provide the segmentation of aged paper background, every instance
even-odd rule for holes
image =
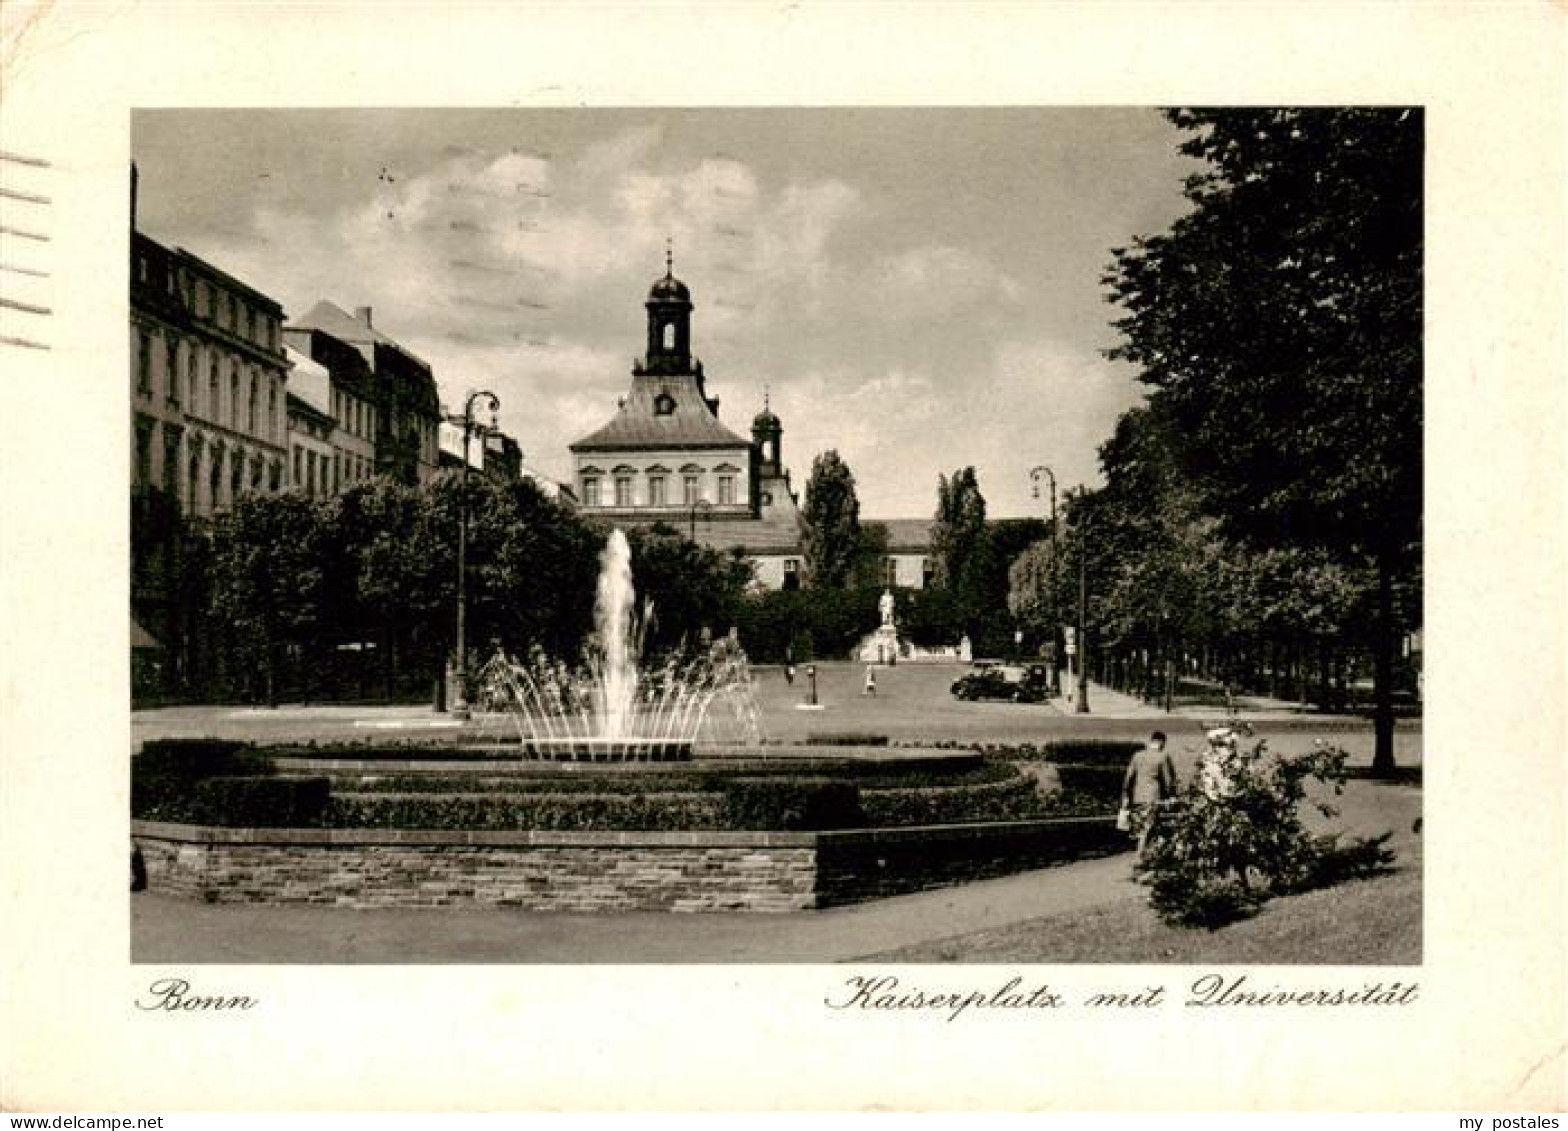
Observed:
[[[6,3],[0,146],[53,161],[50,352],[4,350],[0,423],[0,814],[4,1104],[22,1110],[679,1108],[1088,1109],[1142,1108],[1561,1109],[1565,1101],[1564,1014],[1564,50],[1568,11],[1559,4],[852,6],[777,5],[559,8]],[[1420,1004],[1400,1011],[1155,1011],[1135,1018],[1036,1013],[936,1017],[831,1013],[821,1003],[852,970],[823,967],[204,967],[175,972],[263,1002],[246,1014],[156,1016],[131,1006],[160,968],[129,966],[125,885],[127,705],[126,504],[128,467],[126,228],[130,108],[165,106],[1220,104],[1237,103],[1424,103],[1429,142],[1426,871],[1425,967],[1387,975],[1421,980]],[[1071,992],[1166,983],[1176,997],[1202,970],[1062,967],[1018,971]],[[1368,970],[1262,968],[1248,972],[1264,986],[1361,985]],[[910,968],[912,982],[975,987],[1005,980],[1007,968]]]

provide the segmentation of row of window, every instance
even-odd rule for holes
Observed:
[[[198,317],[214,323],[219,327],[254,344],[277,351],[280,329],[279,320],[269,312],[254,307],[232,293],[210,282],[174,268],[172,263],[166,263],[161,273],[164,288],[169,295],[179,298],[185,307]],[[136,264],[138,281],[145,286],[150,282],[152,267],[146,254],[138,254]]]
[[[284,465],[281,458],[226,445],[220,439],[209,442],[199,433],[193,433],[188,442],[180,425],[163,423],[160,444],[159,421],[138,414],[134,428],[135,461],[134,482],[137,487],[160,487],[188,514],[207,514],[226,508],[247,493],[276,492],[284,488]],[[320,453],[298,445],[294,446],[291,487],[313,496],[329,494],[342,486],[363,481],[373,475],[372,461],[349,452]],[[155,469],[153,455],[161,449],[162,459]],[[182,449],[189,449],[182,476]]]
[[[295,445],[292,454],[292,487],[312,497],[326,496],[346,486],[360,482],[371,477],[373,470],[371,461],[353,453],[339,451],[321,452],[303,445]]]
[[[283,460],[239,447],[227,447],[220,441],[208,444],[198,435],[187,445],[178,426],[163,425],[161,464],[155,479],[152,454],[158,449],[157,422],[144,417],[137,420],[135,430],[136,486],[160,486],[188,514],[207,514],[227,508],[247,493],[276,492],[282,488]],[[182,446],[188,449],[182,478]]]
[[[614,506],[620,508],[639,506],[658,507],[673,505],[668,496],[666,475],[650,474],[646,477],[646,495],[640,502],[635,497],[633,476],[629,474],[616,474],[611,479]],[[681,477],[681,505],[690,506],[706,501],[701,486],[701,477],[695,474],[686,474]],[[602,506],[601,477],[586,475],[582,478],[583,500],[586,507]],[[718,505],[733,505],[736,501],[736,476],[722,473],[717,478]]]
[[[279,410],[282,380],[255,366],[229,358],[227,366],[220,365],[221,351],[193,342],[182,342],[177,334],[165,333],[162,338],[161,366],[154,365],[154,335],[147,330],[138,330],[137,393],[153,398],[160,383],[168,404],[202,419],[281,444],[283,424]],[[204,355],[207,362],[205,398],[201,397],[200,369]],[[261,388],[266,387],[265,421],[261,416]]]
[[[376,422],[374,405],[334,387],[332,391],[333,416],[339,426],[353,436],[368,440],[374,440]]]

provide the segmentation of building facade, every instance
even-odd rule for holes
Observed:
[[[135,489],[157,488],[168,494],[185,516],[209,517],[249,493],[273,493],[285,488],[285,397],[288,366],[281,339],[282,309],[277,302],[182,249],[168,250],[141,233],[134,233],[132,261],[131,343],[133,424],[132,482]]]
[[[286,345],[285,350],[291,363],[289,391],[287,397],[287,429],[289,444],[289,477],[291,489],[312,498],[327,497],[339,488],[337,452],[333,442],[337,422],[330,411],[332,403],[331,377],[326,368]]]
[[[769,589],[798,589],[804,575],[800,505],[783,455],[784,424],[766,401],[753,421],[749,441],[720,423],[718,398],[709,396],[702,362],[691,354],[691,316],[694,308],[688,288],[672,274],[668,261],[666,275],[653,284],[647,299],[647,353],[634,365],[631,388],[608,423],[570,445],[579,511],[622,526],[667,522],[702,544],[721,551],[738,550],[751,560],[756,582]],[[930,521],[917,519],[881,521],[888,530],[887,584],[920,588],[930,580]]]
[[[331,434],[332,462],[331,480],[338,490],[369,480],[377,472],[375,438],[378,426],[377,388],[371,364],[358,349],[323,332],[289,325],[284,328],[285,344],[294,356],[305,358],[326,373],[325,410],[334,423]],[[296,374],[306,371],[301,363],[296,362]],[[296,377],[294,382],[302,387],[309,382]]]
[[[248,494],[267,494],[286,489],[286,406],[288,363],[281,340],[282,308],[276,301],[186,250],[167,247],[132,228],[130,244],[129,348],[131,399],[131,486],[130,557],[133,687],[138,694],[165,694],[178,688],[187,659],[184,536],[191,523],[208,520]]]
[[[341,398],[340,409],[349,416],[362,416],[347,432],[348,437],[368,443],[339,447],[342,462],[348,464],[340,483],[352,484],[361,468],[352,461],[368,448],[374,463],[370,473],[386,475],[406,484],[426,483],[440,468],[439,428],[442,419],[435,381],[429,364],[373,326],[371,307],[359,307],[352,315],[324,299],[286,327],[292,345],[328,368]],[[350,361],[344,349],[357,353],[364,367]]]

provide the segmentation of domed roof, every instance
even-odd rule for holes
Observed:
[[[686,285],[668,273],[655,282],[650,289],[649,298],[654,301],[690,301],[690,293]]]
[[[754,419],[752,427],[754,432],[767,431],[778,431],[782,428],[779,417],[771,411],[769,391],[765,387],[764,408]]]

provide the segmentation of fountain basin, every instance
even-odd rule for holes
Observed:
[[[524,758],[547,761],[586,762],[658,762],[689,761],[692,756],[693,741],[676,739],[626,738],[588,738],[574,737],[557,739],[530,737],[520,742],[519,753]]]

